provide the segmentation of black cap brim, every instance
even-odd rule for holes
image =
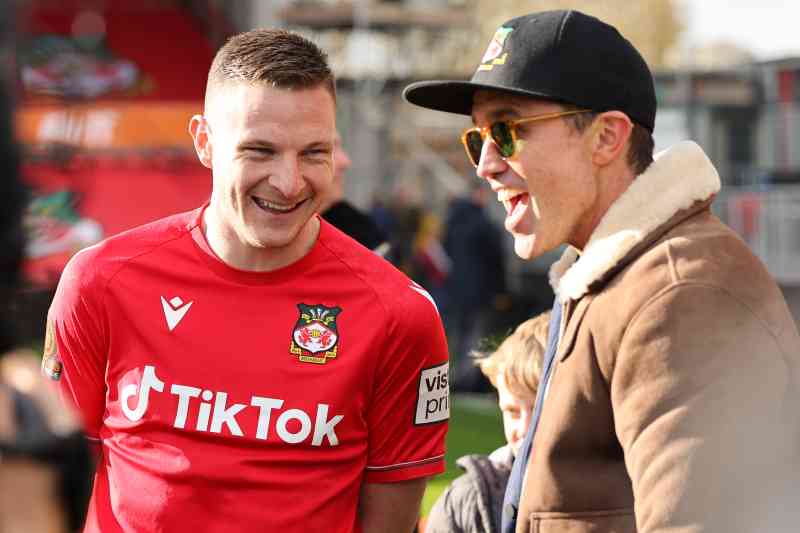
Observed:
[[[485,84],[463,81],[443,81],[424,81],[412,83],[403,90],[403,97],[407,102],[424,108],[470,116],[472,112],[474,93],[480,90],[486,90],[558,101],[558,99],[546,94],[489,84]]]

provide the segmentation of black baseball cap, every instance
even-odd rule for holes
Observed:
[[[411,84],[402,92],[405,100],[417,106],[471,116],[474,93],[479,90],[490,90],[566,103],[600,112],[612,110],[622,111],[633,121],[653,132],[656,110],[656,100],[653,76],[642,56],[614,27],[596,18],[574,10],[558,10],[530,14],[512,19],[498,28],[471,81],[424,81]]]

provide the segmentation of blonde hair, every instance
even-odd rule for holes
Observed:
[[[493,353],[477,360],[480,370],[496,388],[498,377],[502,374],[505,384],[513,395],[523,397],[536,396],[541,375],[542,363],[547,344],[548,327],[551,313],[547,311],[520,324],[498,347]]]

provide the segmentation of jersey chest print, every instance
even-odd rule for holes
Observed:
[[[284,408],[285,400],[278,398],[256,395],[252,395],[249,403],[228,403],[228,392],[207,390],[187,384],[171,383],[168,389],[167,384],[158,377],[155,366],[145,365],[139,385],[129,384],[121,387],[120,394],[121,409],[126,418],[134,422],[140,421],[147,413],[151,394],[169,394],[178,399],[172,424],[175,429],[222,434],[223,426],[231,435],[239,437],[252,436],[260,440],[267,440],[269,434],[273,433],[282,441],[289,444],[303,443],[311,436],[311,446],[321,446],[325,443],[330,446],[337,446],[339,441],[334,428],[343,419],[343,415],[330,414],[330,406],[326,404],[317,404],[315,413],[310,414],[299,408]],[[236,416],[245,409],[255,409],[258,413],[257,426],[243,429]],[[186,425],[190,414],[197,422],[191,426]],[[297,422],[290,426],[291,421]]]

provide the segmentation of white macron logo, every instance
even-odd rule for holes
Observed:
[[[168,301],[161,295],[161,301],[164,313],[169,330],[172,331],[181,321],[186,314],[193,303],[193,301],[184,304],[181,298],[177,296]]]

